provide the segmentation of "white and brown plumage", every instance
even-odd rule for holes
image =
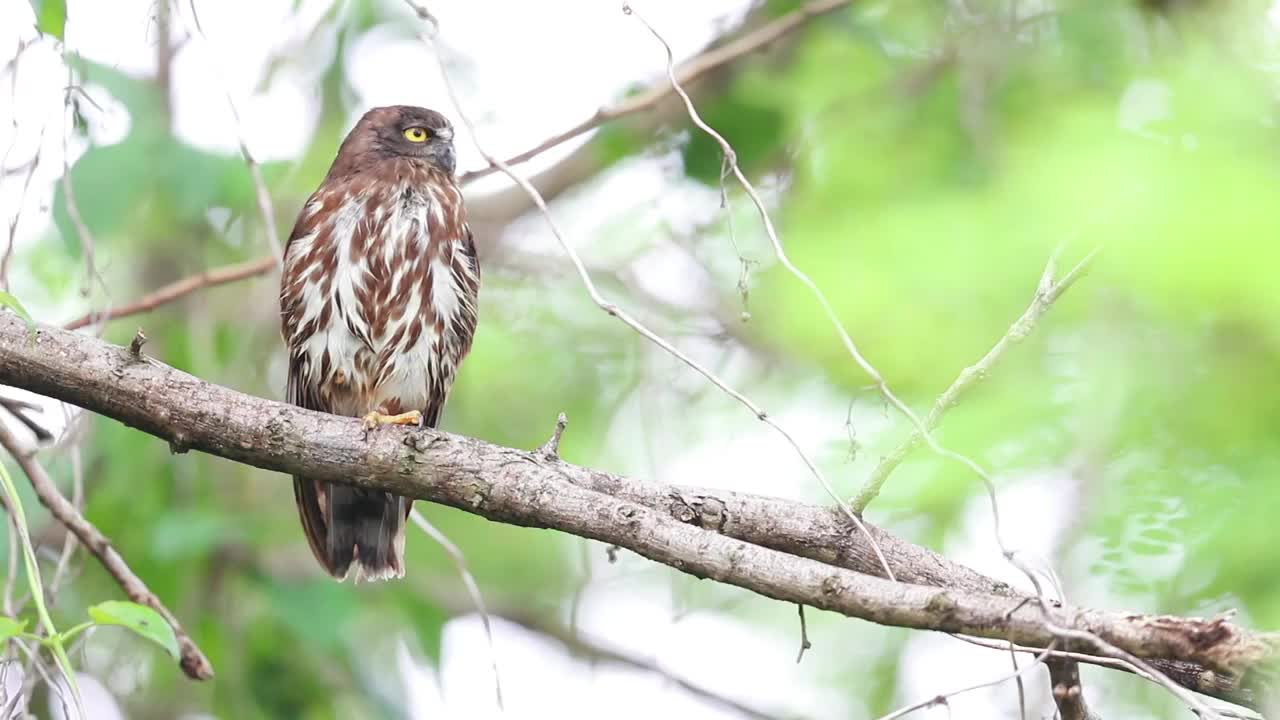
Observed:
[[[281,291],[282,330],[289,352],[287,401],[306,408],[365,418],[368,428],[384,423],[436,425],[462,358],[468,353],[476,326],[479,271],[473,240],[465,219],[462,196],[454,180],[452,129],[444,115],[408,105],[370,109],[347,136],[326,178],[301,211],[285,251]],[[294,477],[295,495],[303,528],[315,557],[333,577],[344,579],[354,566],[357,580],[403,577],[403,530],[412,500],[393,495]]]

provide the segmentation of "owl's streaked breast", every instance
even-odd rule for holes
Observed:
[[[391,413],[418,409],[429,415],[438,414],[475,329],[479,277],[472,244],[462,217],[448,208],[461,208],[461,197],[440,197],[441,192],[458,193],[453,186],[406,181],[384,185],[384,192],[344,192],[340,198],[314,196],[303,213],[327,217],[308,233],[292,240],[286,260],[286,286],[299,300],[293,324],[286,311],[287,340],[309,381],[335,413],[360,415],[379,408]]]

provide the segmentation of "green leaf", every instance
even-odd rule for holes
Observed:
[[[6,291],[0,290],[0,307],[6,307],[10,309],[26,322],[30,329],[34,329],[34,320],[30,314],[16,297]]]
[[[171,627],[156,611],[136,603],[124,601],[107,601],[88,607],[88,613],[95,622],[102,625],[118,625],[126,628],[164,648],[176,659],[180,656],[176,638]]]
[[[22,621],[9,617],[0,616],[0,644],[2,644],[10,638],[24,632],[27,625],[27,621]]]
[[[65,35],[66,13],[66,5],[65,0],[33,0],[37,20],[36,27],[41,32],[63,41]]]

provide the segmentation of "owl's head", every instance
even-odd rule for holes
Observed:
[[[453,142],[453,127],[445,116],[433,110],[414,106],[399,105],[374,108],[366,112],[349,134],[339,152],[339,161],[345,157],[355,164],[363,164],[356,159],[371,160],[400,157],[421,159],[450,175],[455,172],[456,158]]]

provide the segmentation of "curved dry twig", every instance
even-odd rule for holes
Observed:
[[[572,263],[593,302],[605,312],[686,365],[701,375],[724,393],[744,406],[759,420],[768,425],[780,434],[854,526],[868,539],[890,580],[897,579],[876,540],[859,517],[853,513],[811,458],[803,450],[796,439],[761,407],[721,378],[711,369],[700,363],[649,328],[629,313],[604,297],[596,286],[581,258],[564,236],[541,194],[527,179],[514,172],[505,162],[489,153],[479,142],[476,128],[462,108],[451,82],[445,63],[437,48],[435,55],[449,96],[462,123],[470,132],[475,147],[487,161],[498,168],[525,191],[534,202],[560,246]],[[412,7],[418,8],[414,0],[404,0]],[[431,41],[431,37],[424,34],[424,40]]]
[[[432,524],[415,507],[410,514],[410,519],[449,555],[461,577],[473,604],[480,616],[488,645],[494,679],[496,702],[499,710],[504,710],[505,706],[490,615],[475,579],[468,567],[462,551],[442,532]]]
[[[760,196],[737,162],[735,151],[724,137],[702,119],[687,92],[682,88],[674,70],[674,53],[665,38],[625,1],[622,7],[624,13],[635,17],[663,47],[667,58],[667,74],[673,88],[680,96],[693,123],[717,142],[722,151],[725,165],[737,179],[755,206],[780,264],[813,294],[852,359],[871,379],[883,398],[907,418],[915,428],[917,438],[924,440],[935,453],[968,467],[984,484],[992,512],[994,537],[1005,559],[1030,578],[1036,590],[1038,603],[1047,620],[1051,616],[1046,599],[1032,569],[1005,544],[1001,530],[1001,517],[994,482],[989,473],[976,462],[967,456],[944,447],[931,435],[930,430],[910,408],[892,392],[884,378],[859,351],[823,292],[809,276],[793,264],[782,245],[774,224]],[[1065,283],[1059,293],[1083,273],[1092,257],[1092,253],[1065,278]],[[1043,288],[1047,278],[1052,278],[1059,248],[1051,256],[1041,282]]]
[[[106,282],[95,265],[95,241],[92,233],[83,219],[73,186],[70,161],[70,141],[71,127],[65,127],[62,136],[63,170],[61,182],[67,214],[74,228],[85,259],[85,283],[82,288],[82,294],[87,296],[95,280],[105,293],[110,294]],[[66,108],[75,111],[71,101],[74,85],[74,77],[71,62],[66,62],[64,53],[64,61],[66,65],[68,86],[66,102]]]
[[[8,221],[8,238],[4,253],[0,257],[0,289],[9,289],[8,272],[11,259],[15,253],[17,238],[16,231],[35,172],[40,162],[45,128],[42,127],[33,159],[28,163],[21,191],[17,199],[14,215]],[[13,132],[13,142],[16,143],[18,133]],[[6,151],[6,160],[9,152],[12,148],[12,144]],[[16,82],[16,68],[13,82]]]
[[[1054,648],[1053,643],[1036,657],[1032,663],[1020,668],[1015,665],[1015,671],[993,680],[968,686],[946,693],[936,695],[926,700],[909,705],[881,717],[877,720],[895,720],[918,710],[946,703],[948,698],[973,691],[1002,684],[1011,680],[1020,679],[1024,675],[1045,661]]]
[[[1060,279],[1055,282],[1057,250],[1047,263],[1031,304],[989,351],[977,362],[961,371],[955,380],[937,399],[923,422],[928,430],[936,428],[945,413],[959,402],[962,395],[983,381],[1011,347],[1024,339],[1034,330],[1039,319],[1063,293],[1090,269],[1101,249],[1097,248],[1091,251]],[[921,431],[915,430],[909,438],[880,460],[851,502],[855,511],[861,512],[876,498],[890,475],[905,459],[909,453],[922,439]]]
[[[224,266],[186,277],[157,289],[130,303],[98,312],[91,312],[67,323],[63,327],[70,330],[78,329],[97,322],[103,322],[149,311],[182,298],[200,289],[233,282],[268,273],[276,267],[275,257],[265,256],[255,260]]]
[[[670,45],[660,33],[631,7],[629,3],[623,3],[623,12],[636,17],[664,48],[667,58],[667,74],[673,88],[683,101],[691,121],[718,143],[731,172],[755,205],[779,263],[812,293],[840,338],[842,344],[858,366],[872,381],[883,398],[909,420],[934,452],[964,465],[980,478],[986,487],[992,508],[995,537],[1004,555],[1013,562],[1012,554],[1003,543],[999,510],[994,483],[988,472],[970,458],[940,445],[915,413],[899,398],[894,394],[881,374],[861,353],[840,320],[825,294],[809,276],[793,264],[782,245],[773,222],[758,193],[737,162],[735,151],[725,138],[702,119],[688,94],[681,85],[674,71],[674,54]]]

